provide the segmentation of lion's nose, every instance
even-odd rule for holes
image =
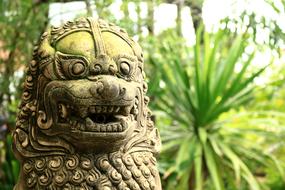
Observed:
[[[122,90],[120,90],[120,85],[111,80],[99,80],[101,81],[97,81],[90,89],[90,93],[95,97],[96,97],[100,96],[100,98],[105,99],[113,99],[119,96],[122,92]]]

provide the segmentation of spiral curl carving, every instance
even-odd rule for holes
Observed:
[[[27,178],[26,181],[28,187],[31,188],[37,183],[37,179],[38,177],[34,171],[33,171],[29,173]]]
[[[82,171],[78,169],[77,169],[73,172],[73,176],[71,176],[71,182],[75,184],[80,184],[84,179],[84,175]]]
[[[41,171],[45,168],[46,162],[45,158],[41,157],[37,159],[36,159],[35,163],[35,167],[37,171]]]
[[[97,166],[100,168],[102,168],[102,170],[106,171],[109,167],[110,165],[108,161],[108,159],[105,155],[103,156],[98,158],[96,162],[97,162]]]
[[[52,175],[50,170],[47,170],[47,169],[38,177],[38,181],[39,185],[43,186],[47,186],[50,182],[51,183],[52,180],[51,175]]]
[[[68,157],[66,161],[66,168],[70,170],[71,170],[75,169],[78,165],[79,162],[78,157],[77,155],[73,155],[69,157]]]
[[[122,180],[122,175],[118,173],[115,169],[111,169],[109,172],[109,179],[111,179],[111,181],[115,184],[117,184],[121,182]]]
[[[63,163],[63,158],[59,156],[56,156],[51,159],[49,161],[48,165],[49,169],[54,170],[52,171],[57,171],[62,167]]]
[[[56,185],[61,187],[62,186],[68,181],[68,174],[64,169],[59,171],[55,174],[54,178],[54,182]]]
[[[92,168],[93,166],[91,159],[91,158],[86,157],[82,157],[81,160],[80,165],[82,169],[84,169],[88,170]]]
[[[98,181],[99,177],[100,177],[100,173],[94,169],[91,169],[88,173],[86,177],[86,180],[87,184],[91,186],[95,186]]]

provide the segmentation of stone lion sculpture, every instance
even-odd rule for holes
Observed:
[[[20,108],[17,118],[16,128],[13,134],[13,149],[16,156],[21,162],[21,171],[15,190],[38,189],[48,189],[53,190],[60,189],[131,190],[160,190],[161,186],[155,156],[158,152],[160,147],[160,140],[157,130],[150,119],[151,113],[147,106],[149,99],[146,95],[147,85],[144,80],[143,61],[142,51],[137,43],[130,38],[124,30],[113,24],[99,19],[83,18],[72,22],[68,22],[60,27],[52,27],[43,34],[39,43],[34,50],[33,59],[28,66]]]

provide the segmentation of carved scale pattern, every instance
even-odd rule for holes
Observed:
[[[28,160],[23,163],[23,170],[26,175],[26,184],[29,189],[76,189],[89,190],[93,189],[112,190],[155,190],[156,185],[155,180],[158,174],[156,167],[156,161],[151,153],[138,152],[129,154],[124,154],[117,152],[116,153],[96,155],[89,154],[87,155],[71,154],[63,156],[59,156],[39,157]]]

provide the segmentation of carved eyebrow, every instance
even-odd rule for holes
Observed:
[[[62,60],[62,59],[66,60],[71,59],[79,59],[84,61],[88,63],[88,65],[91,61],[90,58],[87,57],[81,54],[75,54],[65,53],[57,50],[55,53],[55,56]]]
[[[133,62],[137,61],[137,57],[132,55],[126,54],[119,54],[115,56],[114,55],[114,60],[118,61],[119,59],[124,58],[125,58],[131,61],[132,62]]]
[[[89,61],[87,57],[83,55],[79,54],[76,54],[64,53],[60,51],[56,51],[55,54],[56,55],[58,56],[59,54],[60,59],[70,59],[68,58],[77,59],[83,59],[83,60],[88,62]]]

